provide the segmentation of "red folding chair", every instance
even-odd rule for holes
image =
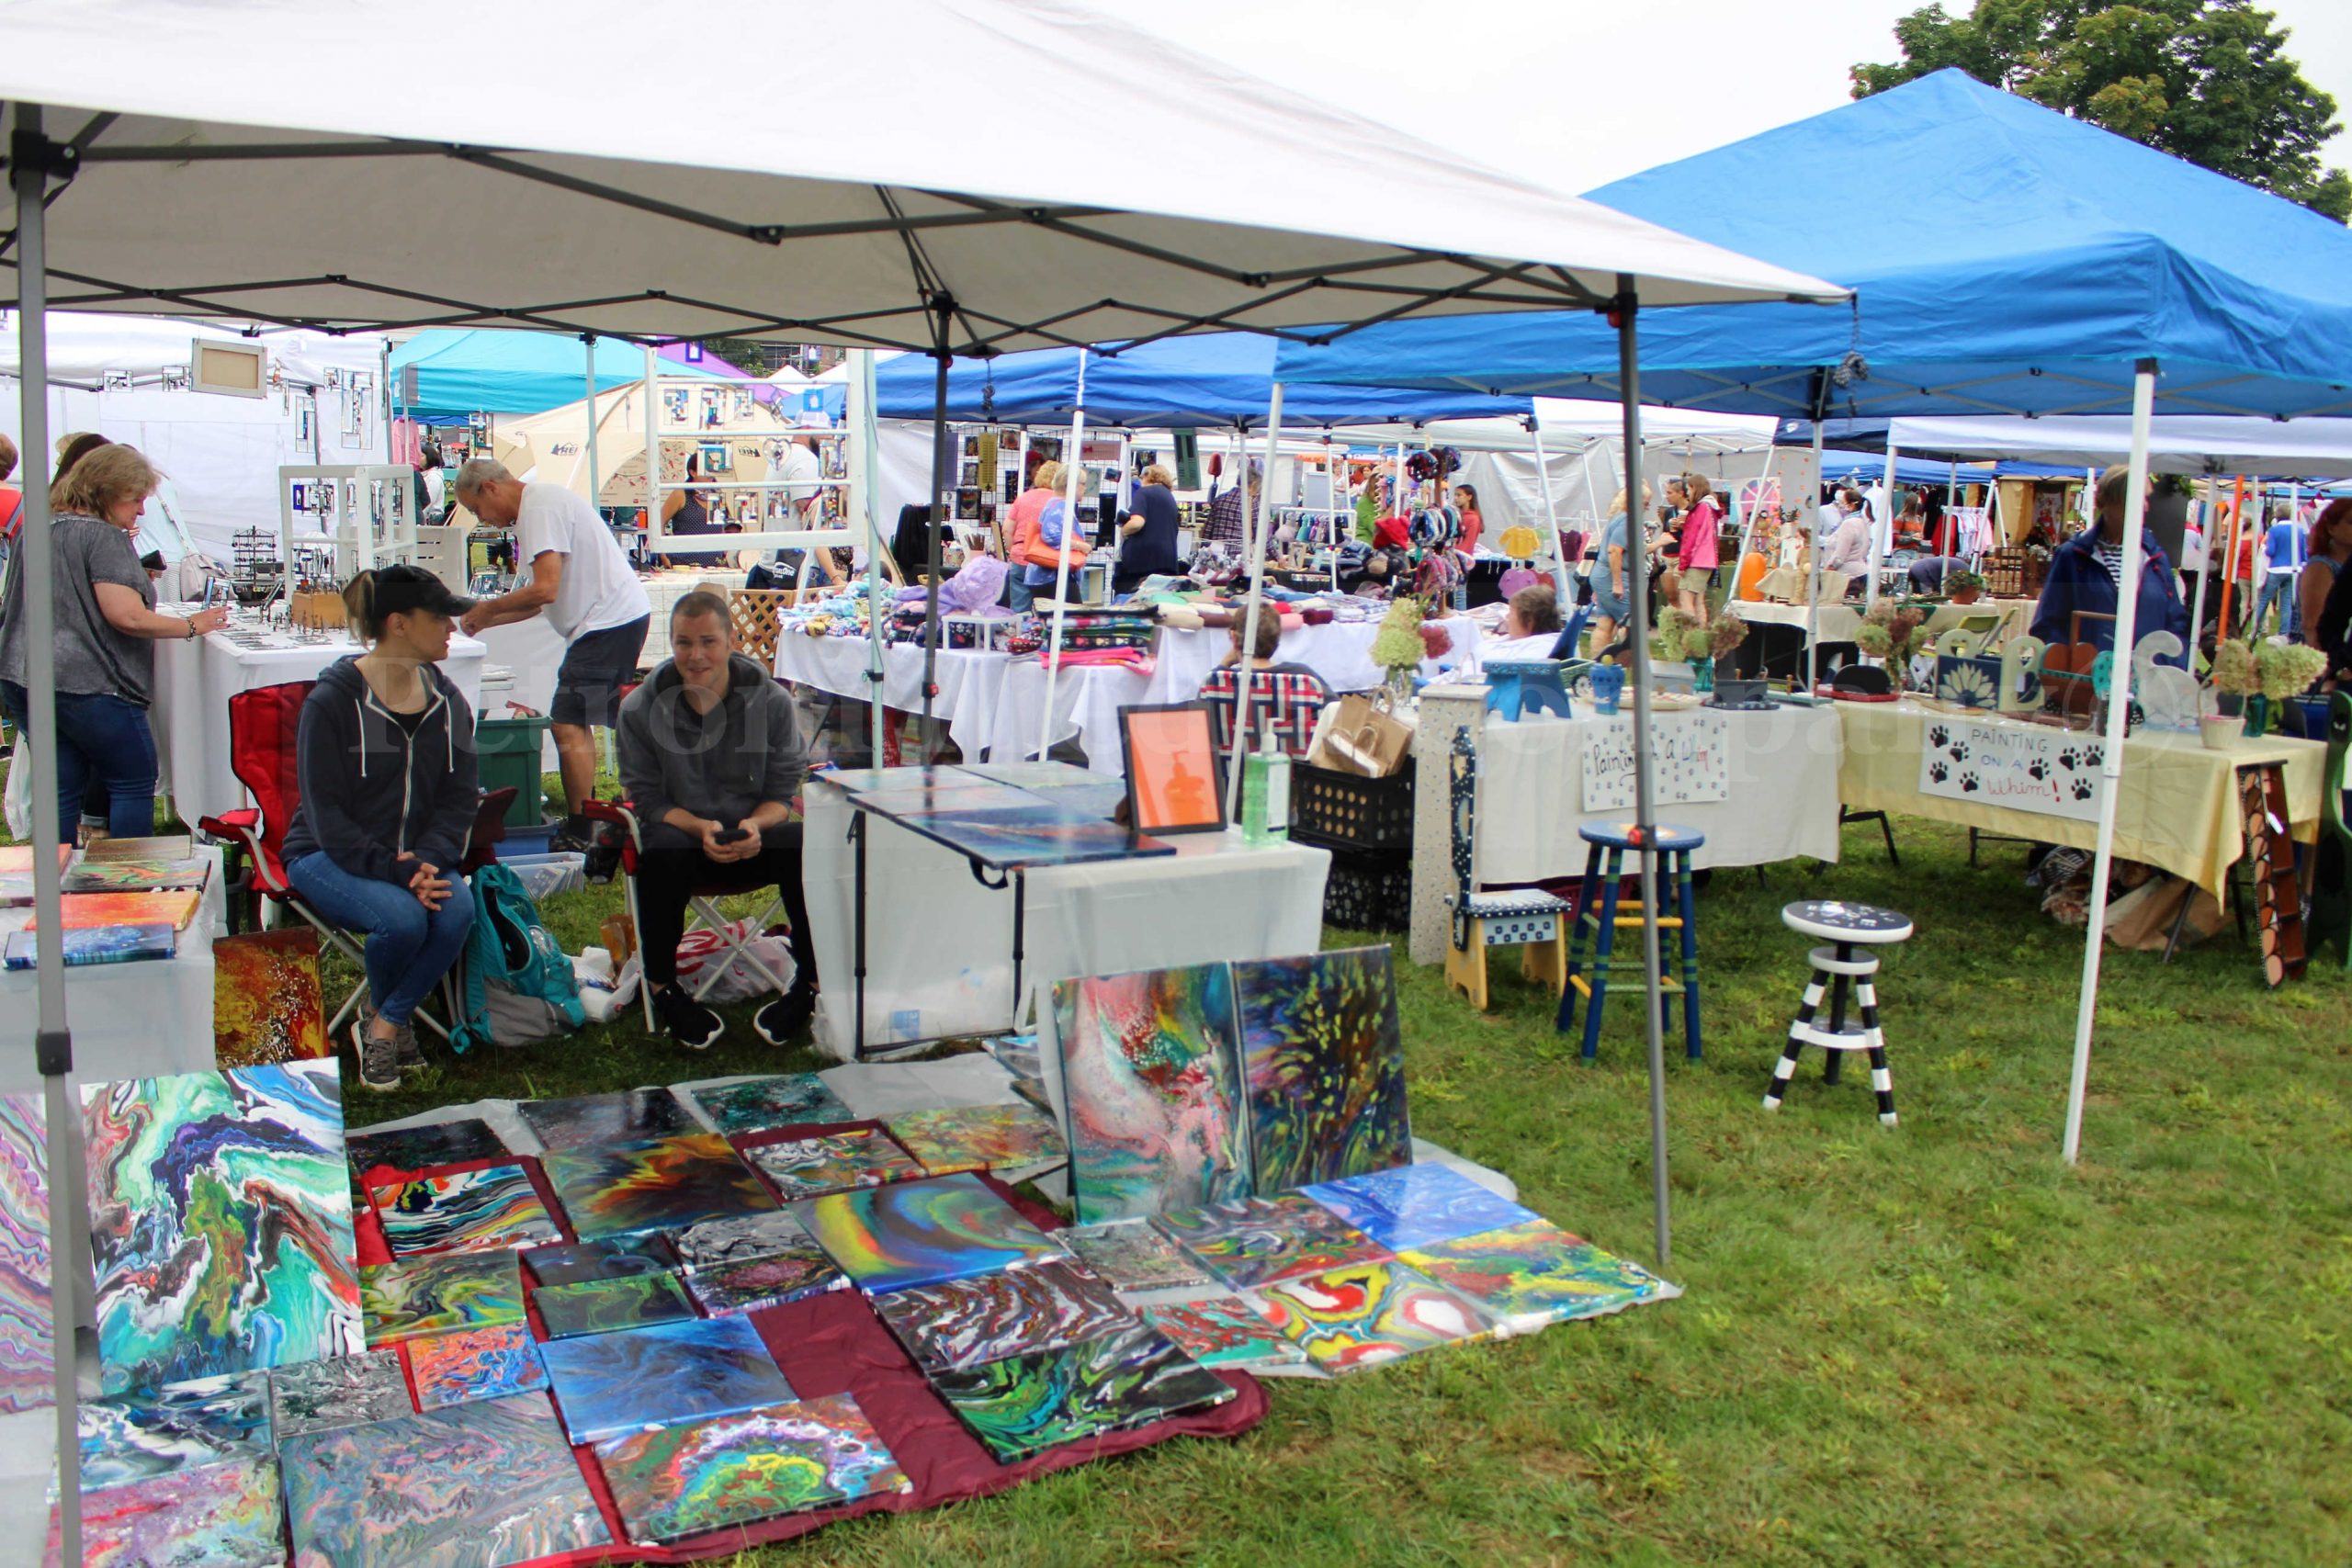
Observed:
[[[1308,753],[1322,711],[1330,699],[1329,689],[1319,676],[1309,671],[1252,670],[1250,675],[1249,722],[1252,732],[1242,750],[1254,750],[1257,731],[1271,727],[1277,745],[1293,759],[1303,761]],[[1204,678],[1198,695],[1212,705],[1216,744],[1221,758],[1230,764],[1234,750],[1234,730],[1241,699],[1238,667],[1223,665]]]
[[[281,852],[284,837],[300,801],[297,742],[301,709],[315,682],[299,682],[246,690],[229,699],[232,770],[255,804],[199,820],[199,830],[228,847],[242,863],[236,881],[256,929],[263,898],[294,912],[362,971],[362,977],[330,1021],[327,1032],[332,1040],[359,1010],[367,991],[363,944],[307,904],[287,877]],[[447,1042],[448,1030],[421,1006],[413,1018]]]

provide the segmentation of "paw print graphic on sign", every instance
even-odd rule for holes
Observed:
[[[2058,761],[2062,767],[2071,773],[2076,769],[2080,761],[2080,757],[2074,750],[2070,749],[2059,753]]]
[[[1977,791],[1981,788],[1978,775],[1973,771],[1962,775],[1962,785],[1963,791],[1973,793]]]
[[[1970,755],[1969,747],[1964,743],[1954,743],[1948,750],[1954,762],[1965,762]]]
[[[2096,788],[2093,782],[2087,779],[2076,779],[2070,782],[2075,798],[2078,801],[2088,801],[2092,796]]]
[[[1950,743],[1950,732],[1944,726],[1938,725],[1931,728],[1929,731],[1929,741],[1932,749],[1940,750]]]
[[[2095,745],[2086,750],[2084,764],[2086,769],[2098,769],[2103,764],[2103,746]]]
[[[2030,776],[2037,781],[2048,780],[2050,769],[2046,761],[2037,758],[2029,765],[2028,772]]]
[[[1930,778],[1936,783],[1942,784],[1950,778],[1950,766],[1939,760],[1931,764],[1929,770]]]

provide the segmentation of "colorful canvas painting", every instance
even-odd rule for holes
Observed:
[[[1001,870],[1172,855],[1175,848],[1159,840],[1132,832],[1119,824],[1046,803],[1034,806],[990,811],[952,811],[899,818],[905,826],[956,852]]]
[[[224,1068],[322,1058],[330,1054],[322,1007],[317,933],[305,926],[216,937],[212,948],[215,965],[213,1023],[217,1065]]]
[[[50,1406],[54,1401],[46,1117],[40,1095],[0,1096],[0,1414]]]
[[[181,858],[146,858],[85,862],[69,866],[62,875],[62,890],[66,893],[131,892],[168,889],[203,888],[208,880],[210,862],[205,857],[191,856]]]
[[[754,1312],[848,1286],[849,1281],[820,1249],[811,1253],[797,1253],[724,1265],[684,1276],[684,1286],[705,1315],[713,1318]]]
[[[740,1083],[688,1090],[699,1108],[719,1132],[733,1137],[793,1125],[845,1122],[855,1119],[839,1097],[815,1074],[791,1074],[757,1078]]]
[[[69,967],[170,959],[175,953],[176,935],[171,927],[161,924],[144,925],[99,925],[66,930],[61,962]],[[36,933],[28,928],[9,932],[0,954],[0,966],[17,971],[35,969],[40,962],[40,943]]]
[[[1143,1220],[1069,1227],[1054,1232],[1052,1238],[1121,1292],[1145,1292],[1204,1285],[1211,1280],[1207,1269],[1155,1227]]]
[[[76,1410],[82,1483],[88,1490],[119,1487],[203,1467],[268,1458],[274,1444],[268,1373],[252,1372],[197,1380],[163,1390],[108,1396],[82,1403]]]
[[[1274,1326],[1298,1345],[1317,1366],[1335,1373],[1360,1370],[1420,1351],[1488,1337],[1498,1325],[1476,1306],[1414,1269],[1392,1260],[1360,1263],[1269,1284],[1254,1297],[1259,1308]]]
[[[654,1545],[808,1508],[840,1505],[877,1492],[910,1492],[911,1484],[853,1397],[842,1394],[607,1439],[595,1445],[595,1455],[631,1541]]]
[[[199,889],[129,893],[91,893],[65,895],[62,900],[61,929],[67,931],[109,926],[166,926],[183,931],[198,914],[203,896]],[[37,920],[26,929],[35,929]]]
[[[105,1490],[85,1490],[82,1498],[82,1545],[85,1568],[276,1568],[286,1562],[280,1522],[280,1471],[277,1461],[265,1457],[187,1470]],[[54,1506],[51,1510],[45,1563],[57,1564],[62,1553],[60,1524]]]
[[[184,860],[196,852],[192,835],[182,833],[127,838],[105,838],[93,840],[82,850],[81,859],[85,863],[128,860]]]
[[[576,1098],[524,1101],[517,1110],[546,1149],[557,1150],[649,1141],[701,1132],[685,1108],[668,1089],[639,1089],[625,1092]]]
[[[1049,1260],[1026,1269],[1004,1270],[896,1291],[874,1298],[874,1308],[927,1374],[972,1366],[1014,1355],[1042,1353],[1131,1327],[1136,1319],[1106,1282],[1076,1263]]]
[[[354,1133],[347,1138],[348,1161],[363,1179],[379,1170],[413,1174],[442,1167],[509,1157],[513,1152],[486,1122],[474,1117],[446,1122],[390,1131]]]
[[[1232,1397],[1235,1391],[1219,1378],[1197,1366],[1163,1337],[1138,1322],[1126,1330],[1045,1353],[1001,1359],[935,1376],[934,1388],[1000,1463],[1012,1463],[1055,1446],[1145,1425],[1182,1413],[1211,1406]]]
[[[542,1158],[542,1168],[579,1239],[593,1240],[654,1230],[676,1230],[707,1221],[776,1210],[777,1201],[721,1135],[704,1133],[656,1141],[552,1150]]]
[[[679,1265],[675,1252],[666,1236],[652,1234],[596,1241],[531,1247],[524,1251],[521,1258],[541,1287],[571,1285],[593,1280],[671,1272]]]
[[[548,1342],[539,1347],[569,1434],[574,1443],[586,1443],[646,1428],[741,1413],[792,1401],[796,1396],[747,1317],[730,1316]]]
[[[1245,1198],[1251,1192],[1242,1131],[1236,1017],[1229,964],[1214,964],[1060,982],[1054,987],[1065,1097],[1071,1123],[1071,1184],[1080,1223],[1102,1223]]]
[[[728,1265],[789,1254],[821,1252],[798,1217],[784,1210],[772,1213],[702,1223],[676,1234],[673,1244],[684,1270],[703,1271]]]
[[[1260,1368],[1304,1363],[1306,1353],[1241,1298],[1228,1295],[1163,1306],[1145,1306],[1140,1312],[1147,1324],[1166,1337],[1198,1363],[1205,1367]]]
[[[506,1398],[545,1388],[548,1381],[527,1325],[519,1324],[453,1333],[409,1342],[408,1354],[419,1409],[428,1412],[455,1405]]]
[[[541,1289],[531,1296],[548,1339],[562,1339],[692,1319],[696,1314],[675,1275],[651,1274]]]
[[[925,1174],[923,1168],[879,1129],[851,1128],[813,1137],[755,1146],[745,1151],[747,1157],[787,1201],[888,1182],[919,1179]]]
[[[1392,1251],[1539,1220],[1537,1213],[1498,1195],[1457,1170],[1443,1166],[1412,1164],[1305,1188],[1302,1192]]]
[[[0,907],[18,907],[29,905],[34,901],[33,847],[29,844],[0,845]],[[57,852],[57,863],[62,874],[73,861],[73,852],[70,846],[61,845]]]
[[[1276,1192],[1404,1164],[1411,1158],[1403,1056],[1389,949],[1385,945],[1235,964],[1252,1173],[1257,1192]]]
[[[965,1174],[833,1194],[798,1203],[795,1211],[844,1273],[867,1292],[876,1293],[1036,1262],[1061,1255],[1049,1241],[975,1175]]]
[[[611,1544],[611,1538],[545,1394],[533,1394],[448,1408],[295,1440],[281,1450],[286,1510],[298,1563],[342,1568],[494,1568]]]
[[[1030,1104],[1016,1102],[984,1106],[943,1108],[889,1117],[887,1125],[891,1135],[933,1176],[979,1169],[1012,1169],[1064,1160],[1068,1151],[1052,1120]]]
[[[1385,1250],[1319,1205],[1295,1193],[1273,1199],[1252,1199],[1158,1216],[1153,1222],[1228,1286],[1245,1290],[1277,1280],[1385,1258]]]
[[[368,1345],[372,1348],[446,1332],[521,1322],[525,1316],[522,1284],[515,1258],[511,1253],[452,1254],[361,1269],[360,1292]]]
[[[270,1412],[275,1439],[280,1443],[293,1438],[406,1416],[413,1410],[399,1351],[386,1349],[277,1369],[269,1374]]]
[[[1534,1332],[1551,1323],[1612,1313],[1626,1307],[1679,1295],[1680,1290],[1629,1260],[1610,1254],[1541,1219],[1498,1230],[1430,1244],[1401,1252],[1399,1259],[1480,1306],[1512,1333]]]
[[[107,1393],[352,1353],[361,1348],[358,1286],[338,1069],[332,1060],[86,1086],[83,1097],[101,1378]]]
[[[510,1164],[373,1188],[371,1197],[389,1248],[396,1258],[447,1253],[503,1250],[560,1240],[560,1232],[548,1216],[525,1168]]]

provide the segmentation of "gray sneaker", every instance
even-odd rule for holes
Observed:
[[[403,1070],[420,1069],[426,1066],[426,1061],[418,1044],[416,1032],[412,1022],[395,1025],[394,1041],[397,1066]]]
[[[353,1024],[352,1038],[359,1066],[360,1081],[365,1088],[379,1092],[395,1091],[401,1085],[397,1040],[375,1038],[369,1032],[368,1020],[362,1019]]]

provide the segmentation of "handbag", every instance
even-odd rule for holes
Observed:
[[[1340,699],[1328,724],[1323,727],[1309,761],[1316,765],[1360,776],[1384,777],[1399,771],[1410,750],[1415,728],[1391,712],[1385,690],[1369,696],[1361,693],[1347,694]]]

